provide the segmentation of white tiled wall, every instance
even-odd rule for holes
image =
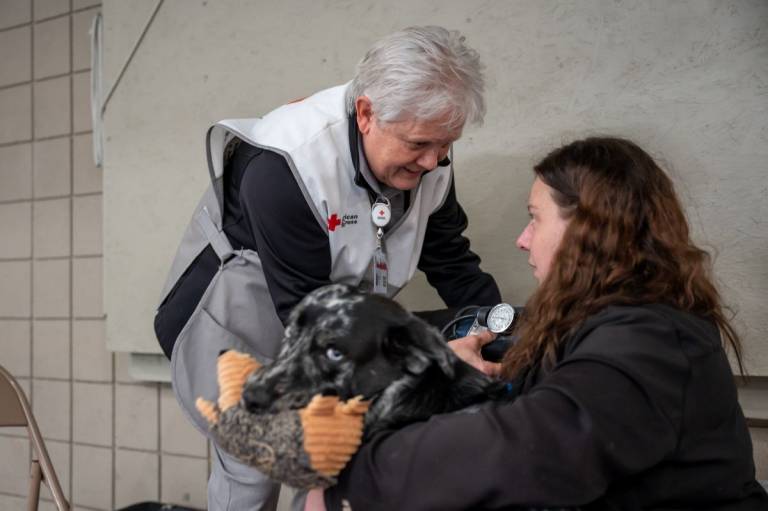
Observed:
[[[33,320],[32,365],[33,374],[38,378],[68,379],[71,377],[69,358],[70,340],[70,319],[61,320]]]
[[[52,259],[48,260],[35,260],[33,264],[33,310],[35,317],[54,318],[65,318],[70,316],[71,292],[70,282],[72,261],[66,259]]]
[[[70,76],[53,78],[35,82],[33,89],[34,113],[34,126],[35,136],[39,138],[69,135],[71,130],[71,84],[72,80]]]
[[[29,454],[29,443],[22,437],[0,437],[0,457],[4,460],[0,467],[0,493],[7,493],[23,495],[27,486],[26,471],[20,471],[15,469],[27,462]]]
[[[71,188],[71,182],[70,145],[68,137],[35,142],[33,146],[33,181],[35,198],[58,197],[70,194]]]
[[[73,386],[73,440],[77,442],[96,445],[104,447],[111,447],[113,438],[113,394],[111,385],[104,383],[95,383],[75,382]]]
[[[102,290],[102,258],[100,257],[89,257],[77,258],[72,261],[73,309],[73,315],[78,318],[97,318],[103,316]]]
[[[0,3],[0,29],[15,26],[20,24],[27,23],[31,20],[31,11],[29,7],[29,0],[6,0]]]
[[[206,499],[206,487],[202,485],[196,487],[185,483],[185,481],[205,479],[208,469],[208,464],[206,460],[200,458],[176,456],[164,453],[161,457],[161,500],[171,502],[176,502],[189,506]]]
[[[72,249],[70,245],[71,235],[70,227],[71,223],[71,201],[69,197],[60,199],[40,200],[35,201],[33,211],[34,237],[34,254],[36,258],[51,257],[67,257]]]
[[[31,245],[30,240],[31,229],[30,220],[31,202],[16,202],[18,203],[0,204],[0,237],[3,241],[0,245],[0,258],[12,259],[15,258],[29,258]]]
[[[72,78],[73,82],[73,126],[74,132],[80,133],[92,130],[91,121],[90,85],[91,77],[90,71],[75,73]]]
[[[204,509],[209,462],[208,442],[185,420],[168,385],[135,383],[126,372],[125,357],[105,350],[105,322],[102,301],[102,172],[93,165],[90,102],[90,46],[88,33],[93,18],[100,8],[100,0],[0,0],[0,364],[14,374],[30,399],[64,492],[76,510],[113,510],[144,501],[163,501]],[[25,430],[18,428],[0,429],[0,510],[25,509],[29,452]],[[40,510],[54,509],[49,491],[43,488]]]
[[[158,407],[159,391],[155,385],[142,384],[140,385],[119,385],[116,389],[115,401],[116,415],[120,418],[116,423],[115,439],[116,445],[120,447],[144,450],[158,450],[159,444],[159,422]]]
[[[32,122],[30,115],[32,105],[31,100],[31,85],[27,84],[26,85],[14,86],[0,90],[0,144],[11,142],[27,140],[31,139],[32,127]]]
[[[164,453],[206,458],[208,447],[206,441],[184,416],[180,408],[177,404],[171,388],[166,386],[161,389],[160,402],[160,434],[161,448]]]
[[[100,509],[110,509],[113,493],[112,475],[113,459],[113,450],[109,448],[97,447],[75,444],[73,450],[73,465],[79,467],[72,475],[73,482],[72,486],[73,490],[72,501],[85,507]]]
[[[17,377],[29,377],[31,373],[31,325],[30,321],[21,319],[15,319],[11,320],[0,320],[0,352],[2,355],[2,365],[9,371]]]
[[[0,86],[29,81],[31,72],[31,30],[29,26],[24,26],[19,28],[5,31],[0,33],[0,62],[5,63],[0,69]]]
[[[146,500],[154,501],[159,499],[160,476],[159,469],[159,457],[156,453],[123,449],[119,449],[115,451],[116,458],[115,469],[116,473],[115,482],[115,507],[125,507],[129,504]]]
[[[34,20],[41,20],[69,12],[70,6],[68,0],[34,0]]]
[[[39,378],[34,378],[32,386],[33,401],[32,406],[39,427],[44,437],[61,441],[67,441],[71,439],[71,383],[67,380],[58,380]]]
[[[70,70],[70,17],[64,16],[36,24],[34,31],[34,79],[39,79],[57,75],[67,74]]]
[[[7,318],[29,318],[31,311],[31,263],[27,261],[0,260],[0,301],[0,317]]]
[[[104,327],[104,320],[77,320],[73,320],[73,376],[76,380],[93,382],[112,383],[114,364],[112,354],[106,350]]]
[[[28,143],[24,143],[7,146],[0,146],[0,162],[4,162],[0,167],[0,181],[4,185],[0,187],[0,201],[27,199],[32,198],[32,146]]]

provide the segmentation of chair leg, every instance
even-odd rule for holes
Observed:
[[[39,447],[41,455],[39,459],[39,468],[42,473],[42,482],[47,486],[51,493],[58,511],[69,511],[70,507],[68,502],[64,496],[63,492],[44,445],[40,444]]]
[[[41,468],[37,459],[33,459],[31,465],[29,487],[27,511],[38,511],[40,489],[42,474]]]
[[[68,502],[65,497],[57,479],[51,468],[47,469],[45,464],[42,465],[43,475],[43,481],[48,487],[54,499],[54,501],[58,511],[69,511],[70,507]]]
[[[46,448],[33,417],[31,418],[28,426],[31,433],[32,446],[34,451],[33,460],[37,464],[37,469],[40,474],[38,478],[47,485],[52,495],[58,511],[69,511],[70,507],[68,502],[65,497],[55,472]]]

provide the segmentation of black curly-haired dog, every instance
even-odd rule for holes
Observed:
[[[244,388],[243,401],[246,408],[253,413],[275,412],[304,407],[316,393],[339,395],[343,400],[359,395],[374,401],[366,417],[365,435],[369,436],[377,431],[427,418],[433,414],[454,411],[486,400],[503,398],[507,391],[503,384],[490,378],[455,356],[438,331],[388,298],[362,293],[348,286],[336,284],[315,290],[302,300],[291,313],[280,353],[275,361],[249,377]]]

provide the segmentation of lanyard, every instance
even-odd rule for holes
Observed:
[[[373,224],[377,227],[376,240],[376,247],[373,258],[373,294],[387,295],[388,273],[388,266],[385,247],[383,238],[384,236],[383,228],[390,222],[391,216],[391,208],[389,199],[383,196],[379,196],[373,203],[371,211],[371,217]]]

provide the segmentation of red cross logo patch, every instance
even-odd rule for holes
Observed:
[[[328,224],[328,230],[332,232],[335,231],[336,227],[340,226],[342,223],[340,219],[338,218],[337,214],[333,213],[327,220]]]
[[[327,223],[329,232],[333,232],[338,228],[343,228],[349,225],[354,225],[358,223],[358,214],[342,214],[340,218],[335,212],[327,218]]]

